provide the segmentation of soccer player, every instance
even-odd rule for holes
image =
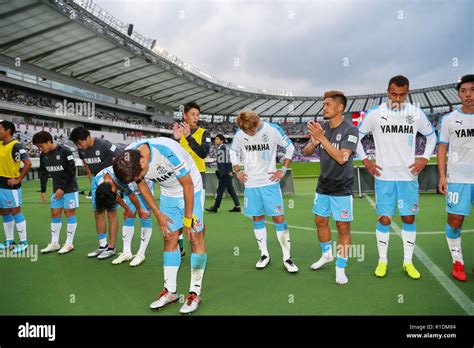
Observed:
[[[109,225],[109,240],[106,249],[97,256],[98,259],[103,260],[115,255],[115,245],[118,228],[118,222],[116,212],[117,205],[124,207],[124,217],[125,221],[129,218],[133,217],[137,211],[141,219],[145,220],[150,217],[149,213],[142,208],[138,199],[133,192],[133,187],[122,182],[116,177],[112,165],[101,171],[92,178],[92,183],[91,187],[92,195],[92,206],[95,212],[99,238],[105,238],[107,227],[105,219],[105,211],[107,211],[107,218]],[[135,207],[136,211],[132,211],[118,193],[119,191],[126,194]]]
[[[240,111],[237,119],[237,123],[240,129],[235,134],[230,151],[231,162],[238,179],[245,184],[244,199],[244,213],[253,217],[254,232],[261,255],[256,265],[259,270],[264,268],[270,263],[270,257],[267,247],[267,234],[265,226],[265,215],[271,216],[275,226],[277,238],[280,244],[283,255],[283,264],[289,273],[296,273],[298,269],[291,259],[290,250],[290,235],[284,215],[284,204],[279,182],[284,176],[290,164],[294,151],[294,145],[278,125],[261,121],[257,113],[251,110]],[[285,147],[285,157],[281,171],[276,169],[276,154],[278,145]],[[239,157],[243,158],[244,170],[240,170],[240,161]]]
[[[362,160],[369,173],[375,177],[376,210],[378,215],[378,220],[376,226],[376,235],[379,258],[375,273],[376,277],[384,277],[387,272],[387,253],[389,242],[389,234],[391,219],[397,207],[402,221],[402,235],[404,255],[403,269],[411,279],[419,279],[421,275],[411,262],[415,246],[416,236],[416,230],[415,215],[419,212],[418,177],[419,173],[424,169],[436,145],[436,138],[433,127],[422,110],[415,106],[405,102],[409,92],[409,82],[406,77],[400,75],[390,78],[387,91],[389,101],[369,111],[359,125],[360,139],[372,131],[376,149],[376,163],[369,161],[359,140],[357,154]],[[416,137],[418,132],[426,137],[425,151],[421,158],[415,159]]]
[[[134,258],[131,251],[131,244],[134,231],[135,220],[137,211],[128,194],[124,194],[123,198],[126,205],[129,207],[133,214],[132,217],[124,216],[124,223],[122,227],[123,253],[122,251],[117,258],[112,261],[113,264],[120,264],[131,259],[130,266],[134,267],[138,266],[144,262],[146,250],[152,235],[152,222],[150,217],[144,219],[139,218],[141,224],[140,247]],[[129,184],[133,187],[133,191],[137,197],[142,208],[147,211],[150,210],[139,191],[137,185],[133,182]],[[146,179],[146,182],[153,195],[154,190],[152,181]]]
[[[347,100],[343,93],[338,91],[327,91],[324,96],[323,111],[324,119],[329,121],[321,125],[313,121],[308,122],[308,129],[311,135],[310,140],[304,150],[305,156],[310,156],[318,149],[320,160],[321,172],[315,194],[313,211],[322,253],[322,257],[310,266],[313,270],[317,270],[327,263],[333,261],[331,234],[328,222],[331,215],[336,222],[338,233],[338,248],[336,262],[336,276],[335,280],[337,284],[348,284],[348,279],[345,273],[348,261],[348,255],[351,242],[350,223],[353,219],[352,206],[352,189],[354,178],[352,159],[357,147],[359,131],[352,123],[344,119],[344,112]]]
[[[446,233],[446,239],[453,261],[452,276],[459,281],[466,281],[467,277],[465,272],[461,246],[461,230],[465,216],[469,216],[471,207],[474,203],[474,84],[474,74],[462,76],[456,87],[462,105],[450,113],[442,117],[440,123],[439,142],[437,154],[439,174],[439,191],[446,195],[447,216]],[[446,159],[448,143],[449,145],[449,153],[446,176]]]
[[[0,122],[0,213],[3,218],[3,224],[6,238],[5,242],[0,244],[0,250],[10,248],[15,253],[20,253],[28,248],[26,221],[21,209],[22,203],[22,190],[21,183],[31,166],[31,162],[26,151],[20,143],[13,138],[16,129],[13,123],[9,121],[4,120]],[[14,228],[15,222],[19,238],[19,244],[15,245],[14,234]],[[21,162],[25,165],[20,171]]]
[[[88,177],[90,181],[102,170],[112,165],[113,159],[121,150],[115,145],[104,139],[91,137],[90,131],[83,127],[77,127],[72,130],[69,138],[76,146],[78,150],[79,158],[81,158]],[[96,214],[96,226],[99,242],[99,248],[88,254],[88,257],[96,257],[107,249],[107,236],[106,231],[104,231],[105,235],[99,232],[99,224],[103,223],[97,220],[99,218]]]
[[[46,196],[47,182],[50,175],[53,181],[53,192],[50,199],[51,217],[51,242],[40,252],[47,253],[56,251],[60,254],[65,254],[71,252],[74,248],[73,243],[77,225],[76,210],[79,206],[78,191],[75,163],[71,150],[66,146],[53,143],[53,139],[50,133],[45,131],[41,131],[33,135],[32,142],[41,151],[39,172],[40,178],[41,200],[43,204],[46,202]],[[59,240],[62,224],[61,216],[63,211],[67,219],[67,237],[62,249],[59,244]]]
[[[190,289],[185,302],[179,311],[184,314],[188,314],[198,309],[199,304],[203,278],[207,261],[207,255],[204,235],[202,181],[199,171],[191,157],[181,146],[171,139],[163,138],[147,139],[130,144],[114,161],[114,171],[119,179],[125,183],[135,181],[146,203],[157,218],[164,237],[163,263],[164,267],[164,289],[150,306],[151,309],[161,309],[166,305],[178,300],[177,285],[177,275],[182,260],[178,246],[178,238],[181,228],[187,234],[191,243],[191,282]],[[148,186],[145,182],[144,178],[160,183],[160,210],[156,205]]]
[[[218,134],[215,138],[215,145],[217,145],[217,169],[216,173],[218,177],[217,197],[213,206],[204,210],[213,213],[217,213],[221,203],[223,195],[226,189],[232,199],[234,203],[234,208],[228,211],[231,212],[241,212],[240,203],[232,183],[233,171],[229,156],[229,151],[228,147],[225,143],[225,138],[223,134]]]
[[[174,139],[178,141],[185,151],[190,154],[201,175],[203,186],[202,195],[203,193],[203,201],[205,198],[205,180],[206,170],[205,159],[209,153],[211,145],[211,137],[209,132],[203,128],[198,126],[200,114],[200,108],[198,104],[194,102],[189,102],[184,105],[183,122],[179,124],[176,121],[173,126],[173,133]],[[181,254],[183,257],[185,253],[184,249],[183,234],[180,232],[179,241]]]

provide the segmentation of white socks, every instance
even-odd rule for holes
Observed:
[[[384,225],[377,221],[376,230],[377,247],[379,256],[379,262],[388,263],[387,254],[390,235],[389,230],[390,232],[390,225]]]
[[[60,232],[62,227],[62,221],[61,217],[57,218],[54,218],[54,216],[51,221],[51,243],[59,243]]]
[[[74,238],[77,227],[77,222],[75,214],[74,216],[67,217],[67,233],[66,244],[71,245],[73,245]]]
[[[450,250],[453,262],[459,262],[463,264],[464,264],[462,255],[461,240],[461,228],[454,228],[452,227],[448,224],[446,224],[446,238],[448,246]]]
[[[269,253],[267,247],[267,232],[265,226],[264,221],[260,221],[258,222],[254,222],[254,231],[255,237],[257,241],[258,247],[261,253],[261,256],[265,255],[269,257]]]
[[[163,252],[164,277],[164,286],[169,292],[174,293],[177,291],[177,276],[181,261],[181,256],[180,251],[176,250],[169,252]]]
[[[124,255],[125,254],[130,255],[132,254],[131,249],[131,245],[132,239],[134,232],[134,227],[132,226],[123,226],[122,229],[123,250]]]
[[[13,215],[10,213],[11,214],[3,215],[3,224],[6,240],[9,241],[14,240],[14,227],[15,221],[14,223]]]
[[[412,263],[412,258],[415,246],[416,236],[416,225],[415,223],[411,224],[407,224],[403,223],[402,226],[402,233],[404,256],[404,264],[407,263]]]
[[[291,247],[290,242],[291,244],[290,238],[289,231],[286,227],[282,232],[278,230],[276,232],[277,238],[280,244],[282,251],[283,257],[283,261],[290,259],[290,255]],[[286,226],[286,222],[285,224],[284,222],[285,228]],[[276,223],[275,226],[277,225]]]
[[[148,245],[151,238],[152,232],[152,228],[146,227],[142,227],[141,232],[141,240],[139,249],[137,254],[144,256]]]

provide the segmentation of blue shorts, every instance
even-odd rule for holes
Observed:
[[[21,187],[17,189],[10,189],[0,188],[0,208],[7,208],[5,209],[20,207],[22,206],[22,189]]]
[[[314,215],[318,215],[324,217],[329,217],[331,214],[335,221],[353,221],[353,195],[345,196],[333,196],[317,193],[315,193],[314,203],[312,211]]]
[[[378,216],[394,216],[396,207],[398,207],[398,212],[400,216],[416,215],[419,210],[419,195],[418,193],[419,185],[417,180],[409,181],[388,181],[375,179],[376,209]]]
[[[279,183],[275,183],[270,185],[252,188],[245,188],[244,195],[244,211],[247,216],[260,216],[264,215],[271,216],[279,216],[284,215],[284,203],[282,194]]]
[[[184,208],[184,197],[169,197],[164,195],[160,195],[160,211],[171,219],[173,223],[169,225],[170,229],[174,232],[179,230],[183,228]],[[194,227],[197,232],[201,232],[204,226],[203,211],[204,201],[203,190],[194,193],[194,201],[193,214],[196,218]]]
[[[79,198],[77,190],[76,192],[62,194],[64,195],[58,200],[54,197],[54,192],[51,196],[50,205],[51,208],[72,209],[75,209],[79,207]]]
[[[447,193],[446,198],[446,211],[451,214],[469,216],[471,207],[474,203],[474,184],[452,183],[448,183]]]

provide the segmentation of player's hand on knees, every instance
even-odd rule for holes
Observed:
[[[185,227],[187,226],[183,227],[183,231],[185,232],[191,242],[193,242],[195,240],[196,232],[193,227]]]
[[[43,192],[40,194],[41,200],[41,201],[44,205],[46,202],[46,196],[45,192]]]
[[[133,211],[132,213],[131,209],[125,209],[123,215],[124,219],[133,218],[134,216]]]
[[[144,220],[148,219],[151,216],[149,212],[143,209],[139,209],[138,212],[139,217]]]
[[[64,190],[60,189],[57,189],[55,193],[55,199],[59,200],[64,194]]]
[[[242,171],[238,171],[237,174],[237,178],[243,183],[245,183],[246,182],[248,177],[246,173]]]
[[[172,220],[167,216],[164,214],[160,212],[159,214],[158,212],[157,218],[159,225],[165,239],[170,237],[169,236],[174,232],[170,229],[169,224],[173,224],[173,220]]]
[[[439,190],[440,193],[445,194],[447,193],[447,181],[446,177],[442,178],[443,177],[440,177],[438,186]]]
[[[429,161],[425,158],[418,158],[413,164],[409,166],[409,168],[412,174],[416,176],[417,175],[423,170],[428,162]]]

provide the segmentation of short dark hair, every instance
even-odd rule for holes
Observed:
[[[343,92],[334,90],[330,91],[325,92],[324,97],[325,98],[331,98],[336,101],[342,104],[345,110],[347,103],[347,99]]]
[[[461,87],[464,83],[470,83],[468,82],[474,83],[474,74],[467,74],[469,75],[465,75],[460,78],[456,86],[457,91],[459,92]]]
[[[13,136],[15,134],[16,130],[15,125],[10,121],[6,120],[2,120],[1,122],[0,120],[0,125],[3,126],[3,127],[6,131],[7,129],[10,130],[10,134]]]
[[[193,108],[196,108],[199,112],[201,111],[200,107],[196,102],[192,101],[187,103],[184,105],[184,113],[186,113]]]
[[[138,150],[129,149],[122,152],[115,157],[113,164],[113,169],[116,176],[123,183],[127,184],[134,180],[141,172],[140,160],[142,156]]]
[[[409,89],[409,79],[402,75],[398,75],[393,77],[389,80],[388,86],[388,90],[392,84],[394,84],[399,87],[402,87],[407,86]]]
[[[73,143],[77,143],[78,141],[82,141],[87,139],[88,136],[90,136],[90,131],[84,127],[82,126],[78,127],[77,127],[72,130],[70,135],[69,138]]]
[[[226,141],[225,137],[223,137],[225,136],[221,134],[217,134],[216,137],[217,138],[218,138],[225,143]]]
[[[103,212],[104,210],[111,211],[115,210],[116,206],[116,198],[117,192],[114,192],[110,183],[102,182],[97,188],[95,194],[95,210],[98,212]]]
[[[43,130],[34,134],[32,140],[33,145],[46,144],[49,140],[52,144],[53,143],[53,139],[51,134],[48,132]]]

